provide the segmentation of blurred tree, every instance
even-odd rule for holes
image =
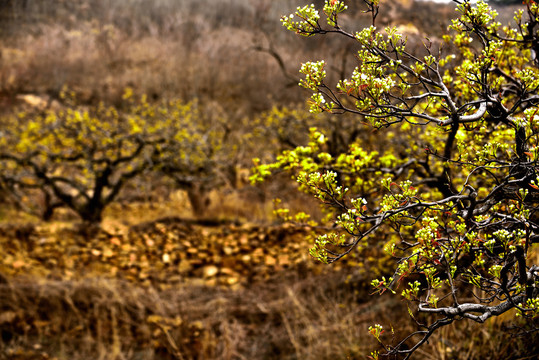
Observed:
[[[237,177],[237,168],[241,161],[244,144],[249,138],[239,131],[241,127],[241,121],[231,121],[226,115],[210,105],[200,106],[195,102],[187,115],[182,116],[182,131],[186,132],[186,139],[190,140],[184,143],[182,147],[178,147],[177,139],[162,145],[160,149],[161,164],[159,168],[161,172],[173,180],[177,188],[186,190],[193,213],[197,217],[205,216],[210,203],[209,196],[210,191],[225,186],[232,188],[236,187]]]
[[[375,26],[379,8],[378,0],[363,0],[374,25],[356,32],[349,32],[339,25],[338,15],[348,7],[341,0],[326,0],[322,10],[328,21],[323,25],[320,14],[314,5],[299,7],[296,13],[282,18],[283,25],[300,35],[311,36],[332,33],[359,43],[358,64],[349,78],[332,85],[326,82],[326,61],[306,62],[299,71],[305,76],[300,85],[313,92],[310,101],[311,112],[346,113],[360,115],[366,129],[372,129],[376,141],[353,141],[340,155],[328,152],[328,137],[324,131],[312,127],[308,144],[281,153],[272,164],[263,164],[258,160],[252,180],[259,181],[282,169],[294,174],[302,190],[319,199],[332,217],[333,231],[318,237],[311,251],[312,256],[326,263],[337,261],[355,249],[378,246],[396,259],[396,268],[392,277],[373,280],[372,284],[378,293],[393,292],[402,284],[401,296],[408,302],[410,314],[420,327],[418,331],[391,345],[385,344],[396,337],[384,333],[381,325],[373,325],[369,331],[380,343],[385,354],[408,357],[438,329],[464,317],[480,323],[511,310],[520,318],[523,332],[531,336],[539,331],[539,264],[535,263],[539,236],[539,113],[539,70],[533,56],[533,49],[539,41],[539,7],[534,1],[525,0],[525,10],[515,13],[516,25],[503,27],[496,20],[497,13],[484,2],[455,1],[460,17],[452,22],[443,47],[426,40],[424,54],[408,52],[405,38],[394,28],[379,30]],[[284,208],[277,212],[289,221],[308,222],[307,213],[292,214]],[[431,314],[430,323],[420,323],[414,313]],[[371,357],[378,358],[380,352],[374,351]]]
[[[220,144],[213,142],[214,135],[208,125],[201,123],[197,104],[172,101],[154,105],[148,103],[144,96],[140,101],[133,98],[129,89],[124,96],[127,106],[123,112],[101,105],[88,108],[77,106],[69,96],[63,96],[68,105],[64,110],[46,111],[42,114],[26,113],[4,119],[2,136],[0,140],[0,178],[3,189],[8,191],[22,208],[41,212],[42,218],[49,219],[56,207],[67,206],[78,214],[87,223],[99,223],[107,205],[116,199],[127,182],[150,171],[165,170],[169,174],[183,172],[191,173],[189,183],[200,182],[216,169],[208,166],[208,148],[215,150]],[[41,194],[42,204],[36,204],[36,193]]]

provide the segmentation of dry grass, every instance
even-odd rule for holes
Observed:
[[[265,283],[237,290],[192,286],[159,291],[151,287],[138,287],[125,282],[101,279],[66,281],[20,279],[0,286],[1,329],[0,358],[5,359],[197,359],[362,359],[377,345],[367,332],[367,327],[375,322],[411,331],[408,320],[397,316],[405,312],[404,304],[388,297],[369,298],[363,280],[347,281],[346,273],[330,272],[320,276],[296,274],[276,277]],[[534,338],[524,341],[510,338],[499,330],[504,326],[500,321],[490,321],[484,327],[464,321],[454,327],[442,329],[430,342],[417,353],[417,359],[520,359],[538,349]]]
[[[330,358],[351,351],[366,350],[368,344],[357,345],[357,331],[354,326],[355,319],[346,316],[347,310],[316,285],[314,279],[296,279],[287,281],[287,287],[276,281],[248,289],[235,291],[209,287],[178,288],[160,292],[152,288],[141,288],[122,282],[100,279],[71,282],[47,281],[36,283],[23,281],[1,287],[3,356],[11,356],[19,353],[21,357],[44,354],[61,359],[134,359],[138,358],[151,359],[239,359],[301,358],[313,359]],[[335,343],[329,343],[337,338],[343,339]]]
[[[300,38],[284,30],[279,21],[280,16],[292,12],[299,3],[293,0],[261,1],[234,0],[218,1],[125,0],[121,1],[85,0],[57,2],[54,6],[44,0],[28,2],[9,1],[4,8],[4,20],[0,26],[0,42],[2,46],[0,94],[7,97],[23,93],[34,93],[56,97],[64,85],[78,93],[84,102],[104,101],[119,104],[125,86],[131,86],[139,94],[147,94],[152,98],[197,98],[218,101],[232,114],[240,115],[251,114],[267,109],[276,104],[302,103],[306,95],[295,86],[297,82],[285,76],[273,57],[255,48],[273,49],[281,56],[289,76],[296,77],[300,62],[310,59],[326,58],[331,64],[330,79],[337,79],[354,66],[354,47],[336,37]],[[390,2],[383,4],[382,12],[389,15],[380,16],[378,26],[398,25],[410,33],[410,44],[422,49],[421,40],[428,31],[432,41],[442,31],[444,20],[453,14],[450,8],[428,4],[416,6],[408,1],[406,5]],[[343,16],[343,22],[354,27],[368,26],[371,22],[361,11],[361,5],[351,5],[350,15]],[[437,11],[441,16],[430,16]]]
[[[272,58],[253,49],[265,32],[276,33],[280,26],[277,14],[287,8],[271,2],[254,3],[240,0],[232,1],[158,1],[131,1],[107,2],[94,0],[59,3],[53,6],[41,1],[29,2],[25,8],[14,3],[6,12],[9,21],[3,22],[0,40],[2,47],[0,67],[2,75],[0,92],[7,96],[23,93],[35,93],[56,97],[64,85],[79,93],[82,102],[104,101],[119,104],[124,87],[133,87],[138,94],[147,94],[152,98],[214,99],[232,108],[232,113],[243,114],[270,108],[273,101],[301,100],[296,89],[292,91],[284,88],[286,81]],[[256,13],[259,8],[269,10]]]

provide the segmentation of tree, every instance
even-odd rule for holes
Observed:
[[[198,119],[199,111],[196,103],[184,103],[180,101],[170,101],[157,104],[149,104],[144,97],[135,100],[128,88],[124,97],[126,102],[124,111],[102,105],[88,107],[78,106],[70,96],[63,96],[67,105],[65,109],[57,111],[48,110],[41,114],[25,113],[3,119],[3,131],[0,140],[0,177],[2,188],[8,191],[23,208],[35,211],[36,193],[41,193],[43,200],[41,212],[43,218],[50,218],[56,207],[65,206],[73,210],[84,222],[97,224],[102,220],[103,212],[108,205],[115,200],[128,182],[151,171],[157,171],[175,164],[175,172],[188,171],[208,159],[201,148],[212,142],[211,136]],[[193,182],[201,174],[192,174]]]
[[[384,355],[408,357],[438,329],[461,319],[482,322],[511,310],[521,319],[522,330],[530,336],[539,330],[539,264],[534,264],[539,238],[539,109],[539,69],[534,50],[539,42],[539,7],[534,1],[525,0],[525,10],[516,12],[514,26],[503,26],[496,21],[497,13],[484,2],[455,1],[460,17],[454,20],[440,45],[426,39],[424,53],[410,53],[406,47],[406,38],[394,28],[379,29],[375,26],[379,7],[378,0],[362,0],[372,18],[372,26],[353,33],[341,27],[338,17],[347,7],[342,0],[326,0],[323,9],[327,24],[322,23],[320,14],[314,5],[299,7],[294,14],[281,18],[284,26],[302,36],[328,35],[341,36],[359,44],[358,62],[350,77],[332,85],[326,82],[326,61],[304,62],[300,71],[304,76],[299,85],[311,91],[310,108],[313,113],[355,114],[378,139],[374,142],[355,141],[338,157],[327,152],[329,140],[322,130],[311,128],[309,144],[282,152],[272,164],[257,164],[252,181],[260,181],[281,168],[292,172],[300,185],[300,189],[319,199],[332,216],[334,230],[318,237],[310,253],[322,262],[333,263],[357,249],[373,246],[383,248],[395,261],[394,276],[372,280],[377,292],[399,294],[408,302],[411,316],[416,312],[430,314],[436,319],[426,325],[416,320],[420,329],[391,345],[385,343],[382,327],[377,324],[368,330],[381,343]],[[308,213],[292,215],[284,208],[280,212],[287,220],[306,221]]]
[[[239,130],[240,122],[231,122],[230,118],[219,112],[219,110],[206,105],[195,104],[190,109],[189,113],[182,117],[182,127],[185,137],[180,148],[177,141],[172,141],[162,145],[160,149],[161,164],[159,168],[160,172],[173,180],[176,187],[186,191],[193,213],[197,218],[206,215],[209,201],[209,191],[228,185],[230,188],[235,186],[237,176],[236,171],[239,164],[245,138]]]

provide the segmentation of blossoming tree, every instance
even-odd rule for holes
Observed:
[[[323,9],[324,21],[314,5],[299,7],[295,13],[280,20],[286,28],[302,36],[338,35],[358,44],[357,65],[349,77],[331,85],[326,79],[326,61],[304,63],[300,71],[304,76],[300,85],[311,91],[310,108],[311,112],[352,113],[364,122],[366,132],[374,130],[378,140],[374,143],[353,142],[345,153],[335,156],[325,151],[328,140],[322,131],[311,128],[310,143],[284,152],[271,164],[257,164],[252,179],[258,182],[280,168],[292,172],[300,185],[300,189],[318,198],[333,216],[334,230],[317,238],[310,254],[324,263],[332,263],[352,252],[370,246],[380,246],[395,259],[393,277],[372,280],[376,291],[398,294],[408,302],[411,316],[417,313],[432,314],[430,323],[418,323],[419,330],[389,345],[383,340],[381,324],[368,329],[381,342],[382,354],[408,357],[438,329],[463,318],[482,323],[490,318],[513,310],[522,320],[526,331],[536,332],[539,312],[539,265],[537,261],[537,244],[539,240],[539,108],[539,59],[539,6],[534,1],[526,0],[522,9],[516,12],[514,26],[504,26],[496,21],[497,13],[484,2],[455,1],[460,17],[452,21],[443,42],[436,46],[426,39],[424,53],[407,51],[406,38],[394,28],[377,29],[378,0],[362,0],[372,18],[372,26],[353,32],[340,25],[339,16],[347,7],[344,1],[326,0]],[[307,214],[290,215],[285,209],[280,211],[289,220],[306,221]],[[376,350],[372,355],[375,359],[381,354]]]
[[[0,138],[0,187],[15,200],[20,207],[31,212],[38,212],[45,219],[51,218],[56,207],[66,207],[72,210],[86,223],[99,225],[107,206],[117,199],[127,184],[137,178],[146,177],[151,173],[172,176],[176,183],[189,191],[191,184],[214,179],[216,166],[212,166],[218,159],[223,166],[231,166],[229,160],[219,153],[220,158],[216,158],[217,149],[223,148],[224,131],[217,128],[211,118],[203,123],[201,107],[195,102],[186,103],[176,100],[153,104],[149,103],[144,95],[140,100],[132,98],[131,90],[127,88],[125,96],[126,104],[122,111],[100,104],[88,107],[78,105],[70,96],[65,96],[66,107],[57,111],[49,110],[42,113],[27,112],[1,118],[2,130]],[[228,155],[227,150],[220,151]],[[39,198],[43,199],[39,205]]]

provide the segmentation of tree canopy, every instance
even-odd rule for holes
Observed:
[[[335,262],[353,251],[375,246],[384,249],[394,260],[393,276],[372,280],[376,292],[398,294],[409,303],[409,314],[417,322],[419,330],[394,342],[378,323],[368,330],[380,341],[382,354],[408,357],[438,329],[462,318],[482,323],[511,310],[517,315],[521,331],[529,335],[537,334],[539,310],[539,267],[537,255],[539,239],[539,109],[539,72],[537,54],[539,39],[539,6],[534,1],[525,0],[523,8],[517,11],[512,25],[503,25],[496,20],[497,12],[484,2],[455,1],[459,17],[451,22],[443,39],[424,39],[424,52],[407,50],[407,38],[394,27],[378,28],[375,20],[383,7],[378,0],[363,0],[365,11],[372,15],[372,26],[356,31],[346,29],[339,21],[339,15],[348,8],[344,1],[326,0],[321,12],[312,5],[298,7],[296,12],[280,19],[286,28],[302,36],[341,36],[359,45],[356,65],[349,77],[332,84],[326,80],[328,65],[325,60],[305,62],[301,67],[301,86],[311,91],[310,108],[312,113],[354,114],[371,140],[357,138],[340,154],[329,154],[331,139],[321,129],[311,128],[309,144],[284,151],[270,164],[257,163],[251,180],[259,181],[282,169],[292,172],[301,190],[319,199],[330,215],[332,230],[318,237],[311,251],[312,256],[326,263]],[[292,214],[281,208],[280,214],[290,221],[309,222],[308,213]],[[422,313],[431,315],[426,323],[417,316]],[[373,351],[372,357],[377,359],[381,352]]]
[[[47,110],[41,113],[25,112],[3,119],[3,131],[0,140],[0,185],[24,209],[40,212],[43,218],[49,218],[56,207],[64,206],[70,208],[86,222],[97,224],[101,221],[104,209],[117,198],[127,182],[151,172],[169,175],[184,188],[194,183],[214,181],[220,167],[230,166],[232,160],[221,153],[233,158],[233,153],[223,150],[226,130],[215,125],[215,119],[205,117],[201,108],[196,102],[187,103],[177,100],[151,104],[145,98],[134,100],[131,90],[127,89],[124,96],[125,104],[122,110],[100,104],[89,107],[78,105],[72,95],[64,93],[65,108],[57,110]],[[28,194],[41,193],[43,199],[41,208],[36,204],[35,197]],[[218,155],[220,162],[219,166],[215,165]]]

